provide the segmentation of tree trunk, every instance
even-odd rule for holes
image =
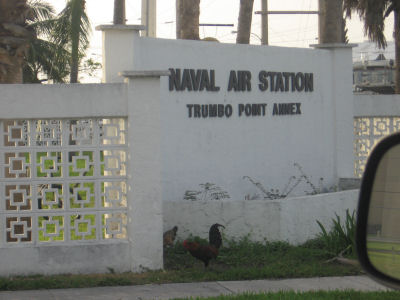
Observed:
[[[25,58],[29,45],[29,41],[35,36],[33,32],[29,31],[25,28],[26,24],[26,20],[30,17],[30,9],[27,5],[26,0],[0,0],[0,83],[23,83],[22,72]]]
[[[85,4],[86,0],[73,0],[72,8],[72,12],[71,16],[72,20],[71,46],[71,64],[70,83],[78,83],[78,71],[80,58],[79,57],[80,30],[80,27],[82,22],[81,17],[82,19],[82,13],[85,8]]]
[[[319,44],[334,43],[343,43],[343,0],[319,0]]]
[[[199,26],[200,4],[200,0],[177,0],[176,2],[177,8],[176,6],[177,12],[177,38],[195,40],[199,40]]]
[[[125,0],[114,0],[114,14],[113,23],[116,24],[126,24],[125,9]]]
[[[395,46],[395,92],[396,94],[400,94],[400,11],[399,11],[394,10],[394,24],[395,30],[394,34]]]
[[[183,17],[182,13],[183,11],[183,5],[182,7],[183,0],[176,0],[176,39],[181,39],[182,37],[181,21]]]
[[[249,44],[250,40],[251,28],[253,9],[254,0],[240,0],[240,8],[238,22],[238,29],[236,43],[239,44]]]

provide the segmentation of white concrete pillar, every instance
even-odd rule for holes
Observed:
[[[148,269],[161,269],[163,265],[163,228],[161,182],[161,164],[160,145],[161,135],[160,112],[160,76],[169,75],[169,71],[148,71],[138,72],[133,71],[119,73],[125,78],[128,98],[128,166],[128,230],[131,258],[131,271],[138,272]]]
[[[123,78],[117,74],[124,70],[133,70],[134,50],[134,40],[140,37],[139,32],[145,28],[144,26],[140,25],[98,25],[95,30],[102,31],[102,68],[103,72],[102,79],[102,83],[108,83],[123,82]]]
[[[333,127],[334,132],[333,134],[336,154],[334,158],[336,169],[336,178],[349,178],[354,177],[354,156],[353,152],[354,138],[354,121],[353,102],[352,79],[352,48],[357,45],[351,44],[332,43],[334,44],[325,44],[311,45],[313,47],[330,51],[332,59],[331,73],[332,82],[331,82],[333,117],[334,122]],[[329,65],[326,70],[330,70]]]

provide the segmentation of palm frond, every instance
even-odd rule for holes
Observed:
[[[46,40],[38,39],[32,43],[28,53],[27,62],[27,66],[37,75],[38,72],[46,74],[47,78],[59,83],[65,82],[65,78],[69,75],[69,63],[70,53],[62,47]]]
[[[394,3],[398,0],[378,0],[380,1],[372,0],[344,0],[343,7],[347,17],[351,17],[352,12],[356,12],[364,23],[364,34],[371,40],[377,44],[379,48],[384,48],[388,45],[386,39],[384,35],[385,23],[384,24],[385,19],[390,13],[394,8]]]
[[[57,23],[54,29],[52,40],[56,43],[60,44],[69,45],[69,47],[72,47],[72,41],[78,39],[79,49],[79,55],[83,55],[89,45],[89,39],[91,32],[91,28],[90,21],[85,11],[82,6],[82,0],[69,0],[66,6],[59,14],[57,18]],[[75,7],[75,13],[73,10]]]
[[[54,18],[55,14],[55,10],[53,6],[47,2],[42,1],[38,0],[32,0],[28,1],[28,4],[31,9],[32,17],[33,20],[38,21],[43,21],[48,20]]]

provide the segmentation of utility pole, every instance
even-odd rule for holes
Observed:
[[[319,11],[269,11],[268,8],[268,0],[261,0],[262,2],[262,10],[260,11],[256,11],[255,14],[260,14],[262,19],[262,37],[261,37],[263,46],[264,45],[268,45],[268,15],[272,14],[275,15],[284,14],[289,15],[296,14],[319,14]],[[325,0],[321,0],[319,1],[323,1]]]
[[[143,36],[150,37],[156,37],[156,0],[142,0],[142,5],[141,14],[142,26],[143,24],[146,28],[144,32]]]
[[[261,18],[261,44],[264,45],[268,45],[268,13],[267,15],[268,9],[268,0],[261,0],[261,13],[262,11]]]

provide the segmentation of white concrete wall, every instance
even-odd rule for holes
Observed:
[[[5,207],[4,186],[8,179],[4,177],[4,172],[0,172],[0,192],[1,196],[0,215],[0,276],[28,274],[93,273],[108,272],[110,267],[117,272],[132,271],[136,272],[145,269],[159,269],[163,267],[162,248],[162,215],[160,173],[160,150],[159,75],[153,73],[148,76],[144,75],[130,77],[125,84],[57,85],[0,85],[0,119],[60,119],[102,117],[106,118],[119,117],[127,118],[128,130],[127,140],[128,152],[127,184],[128,188],[127,229],[127,239],[119,241],[69,241],[67,237],[65,241],[44,245],[29,242],[11,246],[6,240],[5,217],[19,212],[7,211]],[[40,212],[33,209],[32,216],[33,222]],[[36,239],[37,233],[33,224],[32,234]],[[96,208],[84,211],[88,213],[96,213]],[[30,211],[24,211],[28,216]],[[32,150],[27,147],[25,151]]]
[[[74,245],[32,247],[26,247],[0,248],[0,254],[2,258],[0,261],[0,276],[29,275],[44,274],[42,275],[65,274],[74,274],[109,273],[111,268],[117,272],[126,272],[131,271],[131,260],[130,245],[127,243],[117,243],[113,244]]]
[[[78,84],[66,85],[58,84],[50,85],[26,84],[0,85],[0,101],[1,105],[0,114],[0,118],[4,119],[23,118],[46,118],[81,117],[113,116],[117,117],[122,116],[127,116],[127,90],[125,85],[115,84]]]
[[[183,199],[185,191],[198,189],[199,185],[209,182],[219,186],[235,200],[240,200],[257,193],[258,189],[243,177],[248,176],[261,183],[268,189],[277,189],[282,192],[292,176],[300,177],[301,173],[293,164],[299,164],[312,183],[317,187],[323,177],[323,189],[329,189],[336,186],[340,177],[350,177],[353,173],[353,135],[352,105],[351,72],[351,48],[308,49],[225,44],[195,41],[140,38],[133,28],[130,39],[116,41],[113,35],[120,36],[127,33],[103,29],[105,49],[122,49],[128,56],[118,56],[118,66],[124,65],[124,70],[159,70],[171,68],[215,70],[218,92],[170,91],[167,77],[161,79],[162,175],[163,200],[174,201]],[[258,87],[258,75],[261,70],[279,72],[295,72],[314,73],[314,90],[310,92],[282,92],[260,91]],[[234,110],[231,118],[189,118],[187,104],[231,104]],[[246,70],[252,73],[252,90],[243,92],[227,91],[228,79],[231,70]],[[238,117],[238,107],[240,104],[267,103],[267,114],[262,117]],[[272,116],[273,103],[301,103],[302,115]],[[290,196],[303,195],[313,191],[304,181],[291,192]],[[106,70],[114,70],[115,56],[111,55],[108,63],[106,58],[105,78],[118,81]]]
[[[127,231],[132,232],[129,239],[131,243],[132,271],[140,271],[144,269],[161,269],[163,265],[162,212],[160,144],[161,131],[160,124],[160,99],[159,90],[160,80],[159,76],[149,76],[151,77],[128,78],[128,86],[129,96],[128,100],[129,126],[128,132],[129,136],[129,176],[130,190],[128,194],[130,205],[130,224]]]
[[[260,241],[266,240],[271,241],[286,241],[292,244],[299,244],[315,237],[321,231],[316,221],[320,221],[328,229],[332,224],[332,219],[336,218],[335,213],[345,221],[346,209],[351,213],[356,209],[358,198],[358,190],[340,192],[276,200],[226,201],[167,201],[163,202],[164,231],[178,225],[178,237],[182,239],[186,238],[191,234],[208,239],[208,231],[210,226],[215,223],[219,223],[227,227],[224,231],[228,239],[237,239],[249,235],[251,240]]]
[[[362,94],[354,94],[354,117],[387,117],[400,116],[400,96],[395,94],[391,95]]]

